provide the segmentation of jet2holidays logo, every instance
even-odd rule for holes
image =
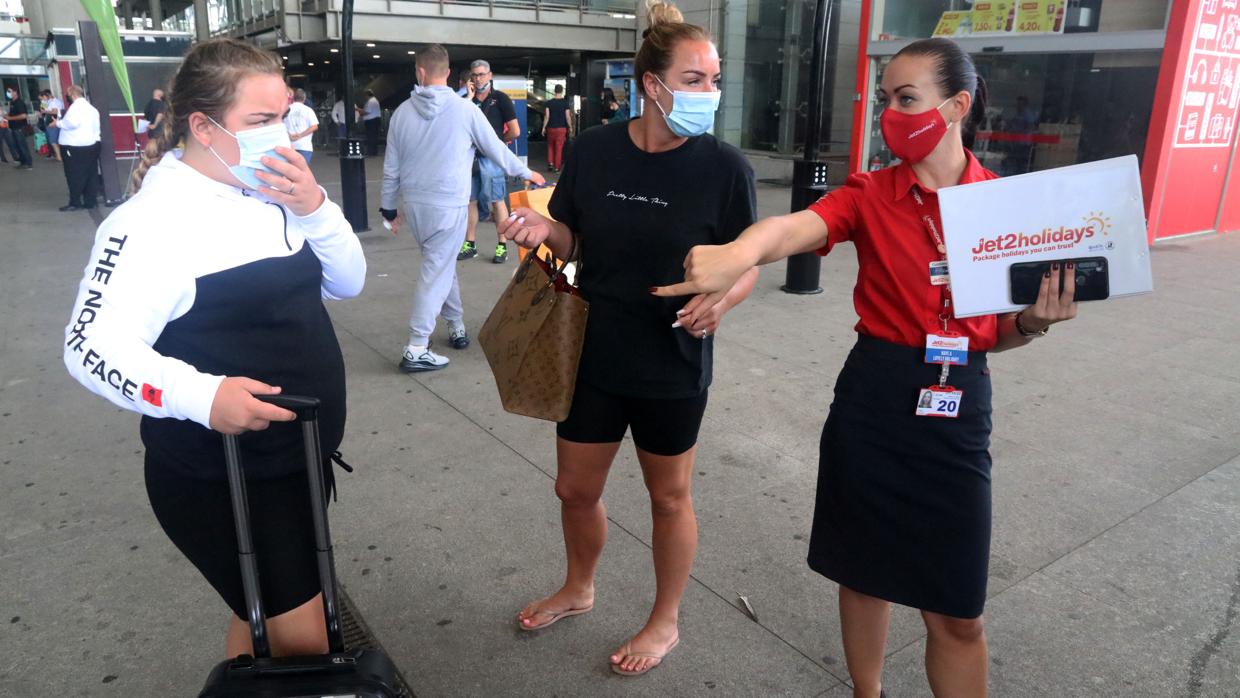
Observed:
[[[1050,251],[1079,249],[1088,240],[1088,251],[1093,252],[1115,249],[1115,242],[1109,238],[1113,229],[1111,219],[1101,212],[1090,211],[1088,215],[1082,216],[1079,224],[1044,228],[1039,232],[1031,235],[1023,232],[1002,234],[989,238],[981,237],[972,249],[973,261],[983,261],[1032,255]]]

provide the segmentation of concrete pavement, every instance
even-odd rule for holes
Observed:
[[[848,696],[833,585],[804,566],[813,504],[817,443],[834,379],[852,343],[854,252],[844,246],[824,262],[824,295],[796,298],[781,293],[782,264],[766,269],[752,298],[728,317],[718,339],[715,386],[703,431],[694,489],[702,543],[683,607],[682,644],[650,676],[629,680],[610,673],[606,656],[641,625],[653,596],[649,508],[631,446],[621,450],[606,493],[612,531],[599,573],[596,611],[533,634],[514,628],[516,610],[559,585],[563,562],[554,476],[554,426],[504,413],[480,349],[448,353],[454,363],[442,372],[409,376],[397,372],[417,254],[411,240],[383,232],[376,215],[380,160],[367,161],[373,231],[361,235],[370,266],[362,297],[329,305],[349,367],[349,425],[342,451],[358,472],[340,478],[340,502],[331,507],[341,581],[419,696]],[[1240,234],[1179,241],[1154,248],[1156,294],[1084,307],[1080,318],[1020,351],[995,355],[994,538],[987,619],[996,696],[1240,696],[1240,306]],[[0,357],[0,696],[193,696],[222,652],[226,608],[159,531],[145,499],[136,416],[112,407],[71,381],[61,365],[60,340],[97,221],[85,212],[60,214],[65,185],[57,165],[40,159],[32,173],[0,169]],[[885,681],[890,698],[929,696],[922,666],[925,633],[915,612],[897,608],[891,627]],[[468,328],[474,336],[514,267],[489,264],[494,226],[481,225],[479,258],[460,265]],[[313,168],[334,198],[339,197],[337,160],[321,152]],[[763,216],[786,211],[788,190],[763,186],[758,197]],[[737,592],[752,600],[758,623],[738,609]]]

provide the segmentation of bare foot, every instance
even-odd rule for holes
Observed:
[[[594,598],[593,589],[579,591],[562,588],[553,595],[530,603],[517,616],[519,626],[524,630],[535,630],[547,627],[562,618],[574,615],[579,615],[592,610]]]
[[[630,640],[611,655],[610,660],[614,670],[627,674],[642,674],[660,664],[663,657],[675,647],[679,641],[677,624],[652,620]]]

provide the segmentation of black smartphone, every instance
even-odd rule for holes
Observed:
[[[1109,299],[1109,275],[1106,257],[1091,257],[1055,261],[1062,265],[1073,263],[1076,286],[1075,301],[1093,301]],[[1011,303],[1015,305],[1031,305],[1036,302],[1043,277],[1050,269],[1052,261],[1015,263],[1009,269]]]

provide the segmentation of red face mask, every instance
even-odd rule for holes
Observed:
[[[893,155],[906,163],[913,164],[925,159],[939,145],[949,126],[939,110],[950,98],[937,107],[919,114],[909,114],[886,108],[879,119],[884,140]]]

